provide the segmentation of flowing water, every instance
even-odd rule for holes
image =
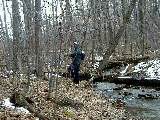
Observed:
[[[158,91],[152,88],[148,88],[135,86],[128,86],[111,83],[96,83],[96,88],[95,86],[96,91],[102,92],[100,93],[108,97],[109,97],[114,100],[119,99],[121,99],[125,104],[125,108],[132,114],[136,116],[138,116],[144,119],[145,120],[160,120],[160,91]],[[149,97],[144,97],[145,95],[149,95]]]

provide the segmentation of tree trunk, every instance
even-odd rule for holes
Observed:
[[[143,0],[139,0],[138,6],[139,12],[139,27],[140,41],[141,51],[141,55],[144,56],[144,48],[145,50],[144,45],[144,3],[147,1]]]
[[[125,18],[122,25],[120,27],[117,33],[114,37],[114,38],[109,40],[109,47],[105,53],[103,57],[104,58],[102,62],[100,64],[99,69],[102,70],[103,70],[108,63],[107,62],[112,53],[115,52],[115,49],[118,44],[120,39],[122,36],[126,26],[129,22],[132,12],[136,4],[137,0],[132,0],[130,4],[129,9],[126,14]]]
[[[41,36],[41,1],[39,0],[35,0],[35,52],[36,58],[35,63],[37,75],[39,77],[43,76],[42,75],[42,67],[41,52],[40,42]]]
[[[7,27],[6,14],[6,8],[4,2],[4,0],[2,0],[3,8],[4,16],[5,30],[5,37],[7,42],[5,42],[6,44],[6,56],[5,54],[6,58],[7,69],[10,70],[11,70],[11,60],[10,62],[11,58],[11,44],[9,43],[11,43],[9,39],[8,26]]]
[[[27,64],[26,62],[27,67],[26,70],[27,68],[26,72],[27,70],[27,75],[28,83],[26,87],[27,87],[26,92],[29,91],[30,79],[30,67],[29,63],[30,63],[31,52],[32,48],[31,49],[30,43],[33,41],[32,36],[32,26],[31,28],[32,24],[32,18],[31,9],[32,11],[31,5],[31,1],[29,0],[23,0],[23,5],[24,21],[25,25],[26,39],[26,45],[25,45],[27,56],[26,54],[26,58]]]
[[[13,2],[12,3],[12,10],[13,24],[12,23],[13,29],[13,71],[15,75],[19,70],[19,63],[18,65],[19,61],[18,62],[19,58],[18,59],[19,55],[18,54],[20,50],[19,48],[20,36],[20,17],[19,8],[18,1],[16,0]]]

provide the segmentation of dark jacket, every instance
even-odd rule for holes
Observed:
[[[72,64],[75,65],[80,66],[82,60],[84,60],[85,56],[84,52],[83,54],[82,51],[79,46],[76,46],[73,52],[70,56],[71,58],[72,56]]]

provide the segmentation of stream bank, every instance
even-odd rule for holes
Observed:
[[[35,80],[31,81],[30,89],[30,93],[28,97],[35,103],[34,106],[36,110],[40,111],[41,114],[49,118],[53,117],[54,110],[56,105],[56,115],[60,118],[64,118],[61,120],[115,120],[141,120],[137,117],[133,116],[129,113],[122,107],[118,108],[114,107],[110,101],[96,92],[94,90],[90,85],[89,83],[85,81],[81,81],[79,85],[77,86],[73,83],[71,79],[67,79],[62,77],[59,79],[56,99],[58,100],[56,103],[54,99],[47,99],[48,93],[48,81],[42,80]],[[11,96],[13,93],[15,86],[10,79],[1,79],[0,82],[0,101],[2,101],[7,98]],[[8,119],[10,119],[11,115],[9,111],[15,111],[7,108],[4,108],[4,110],[0,110],[0,114],[1,114]],[[20,86],[16,89],[23,93],[23,89],[25,85],[24,83],[25,79],[23,80],[18,80],[16,81],[18,86]],[[23,114],[18,115],[20,114],[13,112],[20,118],[24,116]],[[33,119],[27,118],[31,120],[35,120],[36,116],[32,116],[35,114],[32,114],[28,116],[30,117],[31,116],[35,117]],[[53,98],[55,98],[54,93],[53,91]],[[6,117],[6,112],[8,113]]]

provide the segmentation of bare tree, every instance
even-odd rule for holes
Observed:
[[[26,92],[29,91],[30,81],[30,75],[31,67],[30,69],[31,58],[33,54],[30,53],[33,53],[33,48],[32,50],[31,44],[32,44],[34,39],[33,39],[32,35],[33,35],[32,25],[33,27],[32,22],[32,17],[33,19],[32,11],[33,11],[31,6],[33,3],[29,0],[22,0],[23,4],[24,21],[25,26],[26,40],[25,48],[26,52],[25,50],[26,56],[26,68],[28,83],[26,87],[27,87]]]
[[[11,61],[10,63],[11,55],[11,47],[10,43],[11,43],[9,36],[7,23],[6,18],[6,9],[5,5],[4,0],[2,0],[3,8],[4,16],[5,30],[5,35],[6,33],[5,37],[7,42],[6,43],[6,59],[7,69],[10,70],[11,68]]]
[[[12,25],[13,29],[13,71],[15,75],[18,71],[19,73],[19,63],[20,57],[18,53],[20,52],[19,46],[20,38],[20,19],[21,21],[19,10],[19,5],[17,0],[13,1],[15,2],[12,1],[12,11],[13,21]]]
[[[140,41],[142,52],[141,50],[141,55],[144,56],[144,12],[145,0],[139,0],[138,6],[139,10],[139,22],[140,20],[139,24],[139,28],[140,34],[139,32],[140,36]]]
[[[39,77],[42,76],[42,67],[41,52],[42,52],[41,49],[40,45],[41,35],[41,0],[35,0],[35,37],[34,35],[35,39],[35,54],[36,56],[35,63],[37,74]]]
[[[107,51],[105,52],[103,61],[101,63],[99,68],[101,69],[101,70],[105,68],[105,67],[108,63],[107,60],[108,62],[109,58],[114,51],[115,51],[115,47],[118,45],[119,41],[119,40],[123,34],[124,30],[130,19],[130,17],[134,8],[136,4],[137,0],[132,0],[130,4],[129,9],[126,13],[125,20],[124,19],[123,23],[118,30],[118,31],[112,40],[109,41],[109,47]]]

